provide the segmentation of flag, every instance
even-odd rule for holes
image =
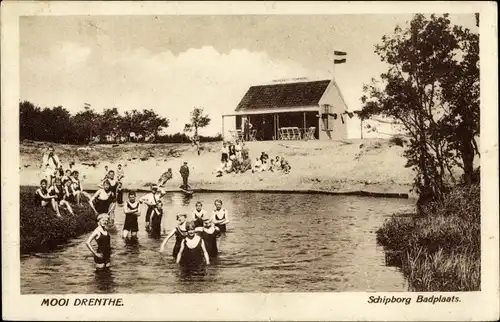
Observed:
[[[342,56],[346,56],[347,54],[346,52],[340,51],[334,51],[334,57],[335,55],[334,64],[339,64],[344,63],[346,62],[346,58],[342,58]]]

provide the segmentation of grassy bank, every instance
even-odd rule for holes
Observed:
[[[395,215],[382,226],[377,232],[377,241],[386,248],[389,253],[398,258],[399,265],[408,280],[412,291],[480,291],[480,186],[476,184],[469,187],[461,187],[454,190],[441,202],[432,203],[424,207],[419,215],[403,216]]]
[[[73,206],[76,216],[69,214],[65,209],[61,209],[62,218],[58,218],[53,210],[48,208],[36,207],[34,204],[33,198],[36,188],[22,186],[20,189],[20,243],[21,253],[25,253],[35,251],[43,251],[54,247],[82,234],[90,231],[96,227],[95,217],[88,204],[83,204],[79,207]]]

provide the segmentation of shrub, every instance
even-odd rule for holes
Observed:
[[[45,208],[34,206],[33,198],[36,188],[32,187],[21,187],[20,192],[20,243],[21,253],[36,251],[41,251],[50,249],[82,234],[90,231],[96,227],[96,222],[94,214],[89,205],[83,202],[81,206],[73,206],[76,216],[69,214],[65,209],[61,209],[62,218],[58,218],[53,210],[46,207]]]

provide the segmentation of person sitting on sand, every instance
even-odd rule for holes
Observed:
[[[241,169],[241,162],[239,158],[234,158],[232,161],[232,166],[231,164],[232,172],[236,173],[240,173]]]
[[[150,224],[150,236],[154,238],[159,238],[161,235],[162,231],[161,226],[163,215],[162,201],[158,200],[155,207],[153,209],[151,213]]]
[[[180,264],[184,269],[191,270],[196,270],[200,268],[204,263],[208,265],[210,264],[210,260],[205,244],[203,240],[195,231],[195,225],[192,221],[185,224],[187,233],[181,244],[179,252],[177,256],[176,263]]]
[[[74,213],[69,203],[66,199],[67,197],[66,192],[64,186],[63,186],[60,178],[55,178],[54,183],[54,185],[48,189],[48,192],[49,196],[54,196],[54,197],[51,201],[53,209],[56,211],[57,216],[61,217],[60,210],[59,212],[59,207],[65,206],[64,207],[73,215],[75,214]]]
[[[203,205],[201,201],[197,201],[195,206],[195,210],[193,212],[193,216],[192,214],[194,225],[195,223],[195,228],[198,227],[203,227],[203,222],[206,217],[207,219],[207,216],[205,210],[203,209]]]
[[[240,172],[243,173],[247,171],[252,169],[252,166],[250,158],[246,157],[248,158],[244,158],[240,165]]]
[[[63,182],[68,181],[66,180],[71,180],[71,171],[70,169],[66,169],[64,173],[64,177],[63,175],[62,178],[61,178]]]
[[[261,172],[262,170],[262,161],[258,158],[256,158],[253,169],[252,173],[253,172]]]
[[[91,197],[88,193],[83,190],[83,187],[79,179],[79,173],[76,169],[71,173],[70,178],[71,182],[72,180],[72,188],[71,186],[72,191],[76,198],[76,202],[79,206],[81,202],[81,195],[85,196],[89,201]]]
[[[160,190],[157,185],[152,185],[151,188],[151,192],[145,195],[139,199],[140,204],[144,204],[147,206],[145,218],[146,225],[145,227],[146,231],[150,232],[150,222],[151,214],[157,203],[161,197],[165,194],[164,191]]]
[[[86,242],[86,246],[91,252],[94,256],[94,261],[96,265],[96,268],[101,269],[106,268],[110,266],[111,252],[111,237],[107,227],[109,219],[109,215],[104,213],[97,216],[98,225],[96,229],[92,232]],[[97,251],[92,246],[92,241],[97,241]]]
[[[215,207],[213,211],[213,215],[212,219],[214,223],[219,229],[221,233],[225,233],[226,231],[226,226],[229,222],[228,215],[226,209],[222,208],[223,203],[221,199],[217,199],[213,202]]]
[[[138,225],[138,217],[140,216],[139,201],[136,201],[136,195],[135,191],[129,191],[128,196],[128,200],[125,204],[124,211],[125,217],[125,221],[123,227],[122,238],[126,238],[137,239]]]
[[[112,208],[114,199],[114,195],[112,189],[111,191],[111,186],[108,180],[105,180],[103,184],[101,189],[99,189],[89,201],[89,204],[94,211],[96,215],[104,213],[106,214],[109,213]]]
[[[124,175],[124,171],[122,165],[123,164],[118,164],[117,169],[117,180],[121,182],[125,176]]]
[[[181,166],[179,171],[181,175],[183,182],[181,189],[186,190],[190,189],[189,188],[188,180],[189,174],[189,169],[187,161],[184,161],[183,165]]]
[[[267,162],[269,158],[268,154],[264,153],[266,152],[261,152],[261,154],[260,159],[263,164]]]
[[[173,177],[172,170],[171,168],[168,168],[168,170],[162,174],[158,180],[158,186],[161,187],[162,187]]]
[[[217,237],[221,236],[219,228],[215,226],[211,218],[204,219],[204,224],[203,229],[201,233],[201,236],[204,241],[208,254],[210,258],[214,258],[218,256]]]
[[[177,223],[175,227],[164,240],[161,245],[160,250],[160,252],[163,252],[166,245],[169,239],[175,235],[176,239],[172,254],[173,258],[176,259],[180,249],[181,245],[182,242],[187,234],[186,227],[186,223],[187,215],[185,214],[177,214],[176,219],[177,219]]]
[[[49,145],[47,153],[44,153],[41,167],[44,171],[45,178],[47,179],[49,188],[51,185],[52,187],[55,177],[57,176],[60,165],[60,161],[58,157],[55,153],[54,147]]]
[[[56,196],[52,195],[52,196],[49,195],[47,185],[47,180],[43,178],[40,182],[40,186],[35,192],[34,200],[36,206],[46,207],[47,205],[51,204],[52,198],[53,200]],[[56,211],[56,209],[53,210]]]
[[[291,167],[288,162],[289,161],[286,161],[282,156],[281,161],[281,170],[286,174],[290,173]]]

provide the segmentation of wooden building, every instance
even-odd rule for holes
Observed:
[[[304,139],[338,140],[347,138],[347,106],[338,86],[334,80],[322,80],[318,81],[308,81],[270,84],[250,87],[232,114],[223,115],[223,127],[225,117],[235,117],[235,128],[231,133],[238,131],[241,135],[244,131],[244,127],[248,120],[254,140]],[[225,138],[228,139],[223,128],[222,132]]]

